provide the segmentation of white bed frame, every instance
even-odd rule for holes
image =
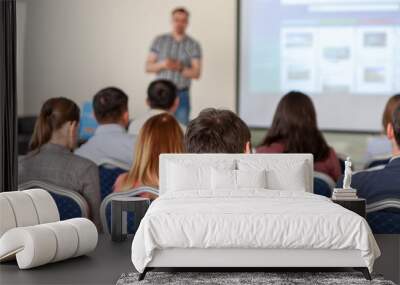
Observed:
[[[172,248],[170,249],[156,250],[151,261],[139,276],[139,281],[144,279],[147,272],[157,268],[205,268],[209,269],[216,268],[233,268],[238,271],[245,271],[250,268],[283,268],[287,269],[292,268],[342,268],[347,267],[362,272],[367,281],[372,279],[359,250],[338,250],[316,249],[239,249],[235,248],[219,249],[213,249]]]
[[[212,248],[208,249],[178,248],[170,248],[172,249],[155,250],[153,260],[147,265],[150,267],[365,267],[365,263],[359,250],[336,250],[314,249],[239,249],[235,248],[227,249],[218,249]]]
[[[169,249],[157,249],[151,261],[140,275],[139,280],[143,279],[148,271],[159,268],[235,268],[239,271],[245,271],[250,268],[337,268],[350,267],[355,269],[361,271],[366,279],[371,280],[370,274],[365,262],[362,258],[360,250],[340,250],[318,249],[240,249],[236,248],[216,249],[171,248]],[[313,192],[313,159],[311,154],[253,154],[249,155],[243,154],[204,154],[200,155],[188,154],[162,154],[160,161],[160,193],[163,193],[166,183],[166,170],[167,160],[184,159],[193,159],[195,155],[201,159],[211,161],[220,158],[236,158],[257,159],[261,156],[286,160],[300,159],[305,161],[308,167],[309,171],[307,178],[309,182],[307,192]]]

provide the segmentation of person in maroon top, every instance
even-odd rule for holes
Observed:
[[[314,157],[314,170],[320,172],[327,174],[336,182],[341,174],[340,164],[334,149],[329,146],[317,126],[317,120],[314,106],[310,98],[306,95],[300,92],[292,91],[285,95],[280,101],[275,112],[272,124],[260,146],[256,148],[256,153],[312,153]]]

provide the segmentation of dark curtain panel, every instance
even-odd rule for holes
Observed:
[[[15,0],[0,0],[0,146],[1,150],[0,165],[0,191],[10,191],[17,190],[17,177],[18,173],[17,164],[17,115],[16,74],[16,5]]]

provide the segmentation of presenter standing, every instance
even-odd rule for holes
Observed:
[[[177,87],[178,91],[179,105],[175,114],[176,118],[183,124],[187,125],[189,120],[190,106],[190,91],[191,79],[200,79],[201,69],[201,48],[199,43],[191,37],[186,34],[186,30],[189,22],[189,12],[184,8],[177,8],[172,11],[172,32],[158,36],[154,40],[151,46],[149,54],[146,63],[146,71],[150,73],[155,73],[158,79],[166,79],[172,81]]]

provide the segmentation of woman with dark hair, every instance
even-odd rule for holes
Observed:
[[[38,180],[59,186],[69,190],[79,192],[87,200],[90,210],[90,217],[99,229],[100,225],[99,215],[100,199],[99,175],[97,166],[92,162],[86,159],[73,154],[72,152],[77,143],[77,134],[80,115],[79,107],[72,101],[66,98],[59,97],[47,100],[43,105],[36,123],[30,146],[30,152],[24,157],[20,159],[18,166],[19,179],[19,184],[34,180]]]
[[[314,157],[314,169],[319,172],[322,172],[330,176],[333,180],[337,181],[341,173],[339,161],[333,148],[329,147],[322,134],[318,129],[315,108],[310,98],[306,95],[300,92],[296,92],[292,91],[284,96],[280,101],[277,107],[272,124],[263,142],[256,150],[257,153],[312,153]]]

